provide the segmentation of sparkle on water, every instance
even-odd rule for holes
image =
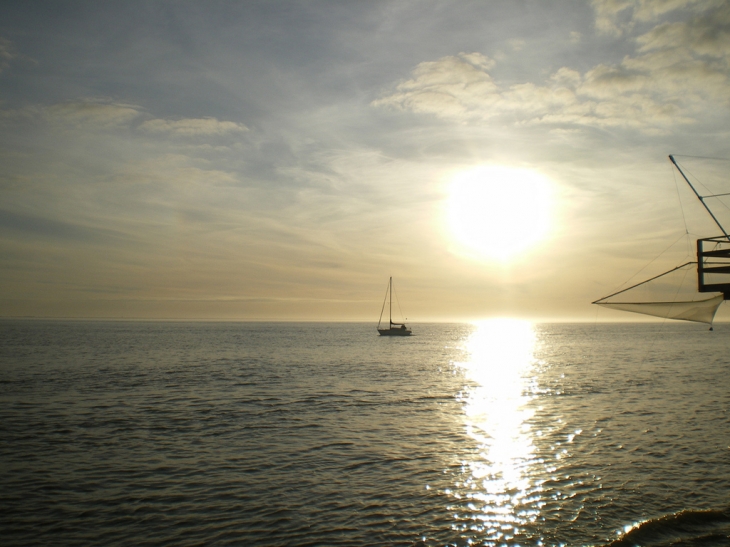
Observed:
[[[496,541],[509,541],[518,533],[520,526],[536,519],[539,513],[529,501],[539,487],[530,481],[526,468],[534,462],[533,433],[528,422],[533,413],[525,407],[529,399],[530,371],[533,365],[533,355],[536,338],[532,325],[527,321],[501,319],[482,322],[467,341],[468,361],[459,364],[474,383],[474,387],[463,395],[464,412],[468,432],[481,448],[476,458],[464,464],[468,469],[464,483],[457,486],[453,495],[470,498],[473,509],[480,509],[472,513],[473,522],[461,525],[481,533],[485,539]]]

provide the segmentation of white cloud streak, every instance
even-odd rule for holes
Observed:
[[[245,125],[229,121],[221,121],[214,118],[187,118],[178,120],[154,119],[146,121],[140,125],[141,129],[154,133],[163,133],[181,136],[202,136],[223,135],[233,133],[241,133],[249,130]]]
[[[41,109],[43,117],[51,121],[77,126],[115,127],[128,124],[140,115],[141,109],[134,105],[110,102],[92,101],[79,101],[55,104]]]
[[[0,119],[40,119],[55,125],[69,128],[89,130],[94,129],[108,129],[130,127],[141,117],[146,116],[143,108],[137,105],[111,101],[106,99],[86,99],[43,106],[34,105],[15,110],[0,110]],[[222,121],[212,117],[203,118],[186,118],[175,120],[157,118],[144,121],[137,127],[147,133],[187,137],[210,137],[250,131],[245,125],[230,121]]]

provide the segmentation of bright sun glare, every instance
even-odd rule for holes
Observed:
[[[535,245],[545,238],[550,227],[550,214],[551,206],[550,183],[547,178],[535,171],[501,166],[481,166],[459,173],[451,182],[447,204],[447,222],[456,240],[469,254],[479,257],[505,261]]]

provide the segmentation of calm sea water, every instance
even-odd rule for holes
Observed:
[[[0,543],[5,546],[52,545],[438,546],[445,545],[600,546],[730,545],[730,325],[718,324],[714,332],[694,324],[536,324],[497,320],[477,325],[415,325],[412,338],[380,338],[369,324],[184,323],[0,321]]]

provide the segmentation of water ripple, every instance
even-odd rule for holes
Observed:
[[[647,545],[726,545],[730,526],[726,506],[730,482],[730,381],[727,374],[727,328],[717,325],[714,338],[700,337],[691,327],[552,325],[508,324],[498,337],[473,345],[476,328],[469,325],[424,325],[416,339],[399,344],[376,337],[365,325],[124,323],[0,321],[0,524],[3,545],[358,545]],[[646,337],[654,337],[656,350],[646,359]],[[518,336],[502,348],[498,340]]]

